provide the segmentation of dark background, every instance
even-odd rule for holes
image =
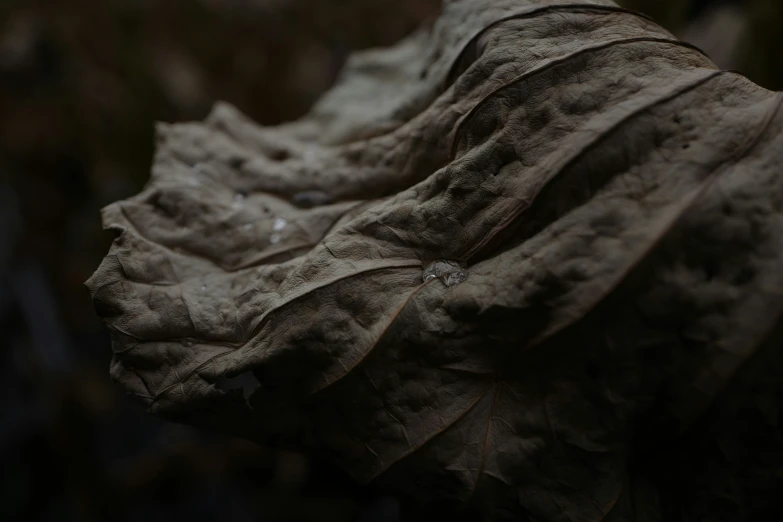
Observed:
[[[99,208],[138,192],[147,178],[153,151],[153,122],[202,119],[216,100],[227,100],[264,125],[298,118],[331,83],[351,50],[390,44],[436,15],[440,0],[0,0],[0,383],[0,520],[92,521],[181,520],[206,521],[396,521],[395,502],[358,487],[339,474],[300,455],[268,449],[157,420],[121,394],[108,378],[109,337],[95,316],[83,284],[108,250],[110,237],[100,229]],[[627,0],[622,4],[651,14],[678,35],[703,47],[722,67],[740,69],[760,85],[777,90],[783,88],[783,3],[779,0],[716,1],[698,0]]]

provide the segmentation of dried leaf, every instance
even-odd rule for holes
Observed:
[[[351,61],[340,83],[301,121],[276,128],[258,127],[227,105],[219,105],[205,123],[163,126],[151,181],[140,195],[105,208],[104,225],[118,233],[111,251],[88,284],[97,309],[113,333],[113,377],[157,415],[312,452],[398,495],[420,515],[458,511],[483,520],[588,521],[669,519],[673,508],[685,520],[701,520],[710,503],[697,494],[675,502],[658,466],[683,462],[676,450],[721,401],[749,395],[728,393],[748,381],[746,362],[780,352],[783,276],[783,182],[778,172],[783,156],[781,98],[735,73],[719,71],[700,51],[676,39],[645,17],[604,1],[452,0],[434,26],[387,50],[366,52]]]

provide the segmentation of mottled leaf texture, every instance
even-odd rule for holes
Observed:
[[[783,487],[781,319],[783,312],[783,118],[780,95],[758,87],[737,73],[721,71],[699,50],[678,40],[649,19],[606,0],[451,0],[436,23],[389,49],[365,52],[351,58],[338,84],[299,122],[272,128],[257,126],[227,104],[219,105],[204,123],[162,125],[151,179],[143,193],[105,208],[104,224],[117,235],[110,252],[88,283],[96,308],[113,335],[112,376],[156,415],[310,452],[401,498],[409,518],[552,522],[750,520],[774,506]]]

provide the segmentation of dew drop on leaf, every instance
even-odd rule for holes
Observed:
[[[275,219],[273,226],[273,230],[277,232],[278,232],[282,230],[287,226],[287,221],[284,219],[279,217]]]
[[[457,261],[445,260],[435,260],[425,267],[423,274],[423,281],[427,282],[439,277],[447,287],[458,285],[468,279],[468,273]]]

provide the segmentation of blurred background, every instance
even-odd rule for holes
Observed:
[[[147,178],[153,152],[153,123],[202,119],[216,100],[227,100],[259,122],[270,125],[299,117],[333,82],[344,60],[353,50],[391,44],[437,14],[440,0],[0,0],[0,380],[0,520],[85,521],[397,521],[395,500],[380,497],[303,456],[258,447],[243,441],[209,434],[152,418],[115,388],[108,377],[109,336],[94,315],[84,283],[109,249],[110,236],[100,230],[100,207],[138,192]],[[740,70],[765,88],[783,90],[783,4],[780,0],[623,0],[625,6],[651,14],[675,34],[704,48],[721,67]]]

